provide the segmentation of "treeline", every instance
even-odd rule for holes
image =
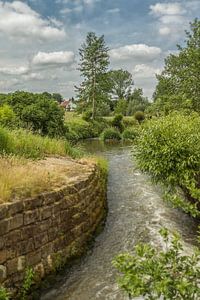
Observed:
[[[184,47],[178,46],[177,54],[171,54],[165,61],[165,66],[161,75],[157,76],[158,82],[154,96],[154,102],[149,108],[149,112],[154,116],[153,119],[145,123],[141,132],[140,137],[137,141],[137,151],[136,155],[140,168],[151,175],[154,180],[163,184],[168,187],[167,199],[172,202],[174,206],[183,208],[187,212],[194,216],[200,216],[200,115],[200,79],[199,75],[200,67],[200,21],[196,19],[190,26],[190,31],[186,32],[186,41]]]
[[[21,127],[38,133],[42,135],[47,135],[51,137],[59,137],[64,135],[67,129],[64,123],[64,110],[58,105],[58,100],[54,98],[51,94],[47,93],[37,94],[26,92],[20,91],[16,91],[18,92],[7,94],[0,94],[0,125],[12,128]]]
[[[81,75],[84,79],[79,87],[76,87],[77,97],[77,110],[82,113],[87,112],[91,114],[91,119],[95,119],[96,117],[108,115],[112,112],[116,113],[120,113],[124,115],[133,115],[137,110],[143,111],[150,105],[147,98],[143,96],[142,89],[134,89],[134,84],[132,74],[127,71],[122,69],[114,70],[109,70],[109,49],[105,43],[104,36],[97,37],[92,31],[87,36],[85,42],[79,50],[80,60],[79,68]]]
[[[159,115],[166,115],[172,111],[176,110],[177,111],[183,110],[200,112],[200,42],[200,22],[197,18],[190,25],[190,31],[186,31],[186,39],[185,46],[178,45],[177,53],[168,56],[165,61],[165,66],[163,71],[161,75],[157,75],[158,83],[154,95],[154,102],[151,107],[151,111],[155,112]]]

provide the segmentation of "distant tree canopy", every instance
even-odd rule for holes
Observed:
[[[128,115],[133,115],[136,113],[134,112],[140,111],[144,112],[150,105],[150,102],[149,102],[147,97],[144,97],[143,92],[144,91],[140,88],[135,88],[132,93],[129,93],[128,97],[127,114]]]
[[[159,112],[164,110],[166,114],[171,110],[176,110],[182,108],[189,108],[195,111],[200,111],[200,20],[196,19],[190,25],[190,31],[186,31],[186,44],[184,47],[178,46],[178,53],[169,55],[165,61],[165,66],[164,70],[161,75],[157,75],[158,82],[154,96],[155,107]]]
[[[133,84],[132,74],[125,70],[120,69],[118,70],[112,70],[107,73],[108,79],[110,82],[110,92],[113,98],[117,100],[122,99],[126,99],[128,95],[131,91]]]
[[[20,125],[24,127],[32,130],[38,132],[43,135],[56,136],[62,136],[65,130],[64,123],[64,111],[57,103],[52,96],[50,97],[48,93],[38,94],[29,93],[29,92],[18,91],[7,95],[0,95],[0,103],[4,104],[4,111],[2,107],[1,111],[5,113],[11,117],[11,111],[13,111],[13,114],[18,118]],[[10,105],[5,107],[5,104]]]

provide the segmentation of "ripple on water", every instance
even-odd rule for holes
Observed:
[[[182,237],[189,252],[195,239],[196,225],[192,219],[180,211],[172,209],[162,200],[160,191],[151,185],[149,178],[134,168],[134,164],[131,157],[130,148],[118,148],[116,147],[108,150],[103,150],[103,155],[108,158],[110,167],[109,169],[108,188],[108,202],[109,210],[107,220],[104,231],[97,237],[94,247],[82,261],[79,265],[74,266],[58,288],[41,297],[42,300],[93,300],[97,299],[104,300],[129,300],[119,289],[116,283],[116,272],[111,263],[114,256],[120,252],[128,251],[132,251],[134,245],[141,241],[146,242],[150,242],[156,245],[161,245],[161,240],[158,232],[161,227],[166,227],[172,230],[178,231]],[[94,146],[98,149],[97,145]]]

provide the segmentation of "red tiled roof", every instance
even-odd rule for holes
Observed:
[[[61,103],[61,107],[64,107],[65,108],[69,106],[70,102],[70,100],[65,100]]]

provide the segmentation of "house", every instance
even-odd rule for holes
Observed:
[[[71,110],[70,107],[70,100],[65,100],[61,102],[60,106],[64,108],[65,111],[70,111]]]
[[[74,98],[72,97],[71,99],[65,100],[62,102],[61,102],[60,106],[64,108],[65,111],[74,111],[76,107],[76,104]]]

